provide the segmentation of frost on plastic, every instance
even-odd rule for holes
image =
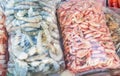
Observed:
[[[10,76],[10,74],[13,76],[26,76],[27,74],[27,72],[40,72],[45,74],[54,73],[60,71],[63,66],[64,62],[63,59],[63,55],[59,40],[60,40],[58,26],[57,28],[57,23],[55,14],[56,8],[56,3],[57,3],[61,0],[57,0],[56,2],[53,0],[7,0],[4,8],[6,16],[7,16],[6,25],[7,30],[9,34],[9,47],[10,59],[8,65],[8,71]]]
[[[120,61],[117,55],[116,56],[115,48],[113,44],[111,36],[107,26],[106,25],[106,21],[104,13],[102,9],[103,9],[102,4],[99,4],[99,3],[92,0],[71,0],[61,4],[57,11],[58,17],[58,21],[59,19],[62,34],[64,47],[65,60],[67,69],[68,69],[74,73],[79,73],[89,71],[95,72],[91,70],[98,69],[103,69],[110,68],[114,69],[119,67],[120,65]]]

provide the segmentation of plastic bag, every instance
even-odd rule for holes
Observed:
[[[8,57],[7,44],[8,41],[7,34],[5,27],[5,16],[1,10],[0,11],[0,76],[6,76],[7,67]]]
[[[118,55],[120,56],[120,49],[119,51],[120,47],[120,23],[119,19],[120,21],[120,16],[116,13],[110,9],[109,8],[105,8],[104,10],[105,12],[107,25],[110,31],[112,37],[112,41],[113,41]]]
[[[114,12],[120,15],[120,8],[116,8],[110,7],[108,8],[114,11]]]
[[[102,3],[103,5],[106,6],[106,0],[96,0],[98,2]],[[75,0],[63,0],[63,1],[75,1]],[[78,0],[76,0],[77,2]],[[81,1],[79,0],[79,1]]]
[[[56,15],[55,17],[56,6],[55,8],[56,4],[57,3],[61,0],[57,0],[56,2],[53,0],[9,0],[6,2],[6,6],[4,7],[5,13],[7,17],[6,23],[6,27],[9,34],[9,47],[10,59],[8,65],[8,69],[9,75],[14,76],[26,76],[28,72],[40,72],[44,74],[54,73],[60,71],[63,67],[64,69],[64,63],[62,50],[60,45],[60,41],[59,31],[57,26]]]
[[[99,3],[94,0],[77,0],[75,1],[71,0],[73,1],[68,1],[60,4],[60,5],[57,11],[58,17],[58,18],[60,24],[63,40],[64,48],[65,60],[67,69],[68,69],[74,73],[81,73],[80,75],[91,72],[97,72],[101,70],[102,70],[101,72],[109,68],[113,68],[114,69],[120,67],[120,61],[115,51],[115,48],[112,41],[108,27],[106,25],[106,21],[104,13],[102,9],[103,9],[102,4]]]

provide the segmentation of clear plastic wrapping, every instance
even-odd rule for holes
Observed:
[[[108,7],[110,9],[116,13],[120,15],[120,8]]]
[[[116,13],[112,10],[108,8],[104,8],[104,10],[106,18],[107,25],[110,31],[112,38],[112,40],[114,43],[117,53],[119,56],[120,58],[120,20],[119,22],[120,18],[119,14]]]
[[[108,28],[106,24],[106,21],[105,16],[103,11],[103,7],[100,3],[95,1],[95,0],[72,0],[65,2],[61,3],[57,11],[59,21],[63,39],[64,48],[65,60],[67,69],[68,69],[74,73],[81,73],[80,75],[91,72],[101,72],[111,68],[113,69],[118,68],[120,67],[120,62],[119,58],[116,53],[114,45]]]
[[[102,3],[102,5],[106,6],[106,0],[96,0],[97,2]],[[63,0],[63,1],[75,1],[75,0]],[[81,1],[79,0],[79,1]],[[77,1],[78,1],[78,0]]]
[[[7,68],[8,56],[8,52],[7,48],[8,38],[7,33],[5,27],[5,16],[1,10],[0,11],[0,76],[6,76]]]
[[[44,74],[54,73],[59,72],[62,68],[63,70],[64,66],[63,53],[61,48],[60,41],[59,31],[57,25],[56,17],[55,13],[56,9],[56,3],[60,2],[60,0],[55,0],[57,1],[51,0],[10,0],[6,1],[4,8],[6,16],[7,16],[6,25],[7,30],[9,35],[9,47],[10,59],[8,65],[8,75],[15,76],[26,76],[28,72],[40,72]]]

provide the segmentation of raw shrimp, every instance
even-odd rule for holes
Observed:
[[[18,0],[7,0],[6,3],[7,6],[5,6],[5,14],[7,15],[6,26],[9,36],[9,45],[10,59],[8,64],[9,66],[8,70],[8,74],[11,74],[12,76],[27,76],[27,73],[30,72],[40,72],[45,74],[59,72],[57,71],[61,71],[61,66],[63,66],[64,62],[63,57],[62,49],[60,43],[59,38],[60,40],[59,31],[57,25],[56,14],[55,16],[56,8],[56,4],[61,1],[59,0]],[[61,64],[62,62],[63,64]],[[50,45],[52,46],[49,46]],[[23,74],[24,72],[24,75]]]
[[[67,69],[68,69],[74,73],[79,73],[88,71],[96,69],[115,68],[120,67],[120,61],[118,57],[115,53],[115,48],[113,44],[111,36],[105,21],[106,21],[105,16],[102,10],[102,4],[100,4],[93,0],[71,0],[66,2],[65,2],[62,4],[60,6],[57,11],[58,19],[59,20],[62,34],[63,40],[64,49],[65,59]],[[74,12],[71,12],[72,11]]]

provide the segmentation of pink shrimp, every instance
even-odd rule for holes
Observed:
[[[92,0],[80,0],[82,1],[77,0],[73,1],[74,0],[71,0],[66,3],[61,4],[61,8],[60,8],[57,10],[61,29],[62,33],[64,48],[65,59],[67,68],[68,69],[73,72],[75,73],[79,73],[83,72],[100,68],[103,69],[108,68],[112,68],[112,66],[116,66],[116,67],[120,66],[120,61],[118,57],[115,53],[115,48],[111,39],[110,34],[105,22],[105,16],[103,13],[102,9],[102,5]],[[60,9],[63,8],[65,9]],[[109,49],[111,50],[106,50]],[[67,4],[68,2],[68,6]]]

